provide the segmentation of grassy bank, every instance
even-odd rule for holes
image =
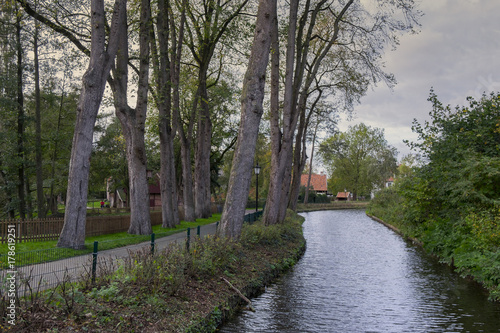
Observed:
[[[16,265],[17,267],[68,258],[85,254],[92,253],[93,249],[93,245],[95,241],[99,242],[99,251],[106,250],[136,244],[147,241],[151,239],[151,235],[131,235],[124,231],[119,233],[110,234],[88,237],[85,240],[85,249],[80,250],[76,250],[64,248],[56,248],[57,240],[51,241],[43,241],[16,243]],[[181,221],[181,223],[173,228],[164,228],[160,225],[153,226],[152,229],[156,239],[184,231],[188,228],[194,228],[219,221],[221,214],[215,214],[209,218],[198,219],[194,222]],[[0,269],[5,268],[7,263],[8,244],[0,244]]]
[[[8,327],[2,322],[2,329],[18,332],[198,332],[212,332],[228,316],[233,314],[242,300],[223,278],[248,296],[257,292],[279,273],[293,265],[305,250],[305,241],[302,234],[302,218],[294,214],[288,214],[285,224],[267,227],[258,224],[245,226],[239,243],[211,236],[192,242],[188,252],[184,246],[174,245],[152,256],[148,250],[134,253],[119,267],[100,266],[97,282],[92,286],[90,276],[85,276],[79,284],[62,284],[53,291],[37,293],[35,287],[32,296],[18,300],[17,325]],[[7,299],[3,298],[0,310],[3,319],[6,313]]]
[[[402,235],[420,243],[427,252],[438,257],[441,262],[451,265],[461,276],[472,278],[480,283],[489,291],[491,300],[500,301],[500,215],[496,212],[487,210],[465,214],[429,214],[429,218],[419,221],[415,220],[407,203],[395,190],[386,190],[379,194],[370,204],[367,209],[367,214],[374,216],[395,227]]]

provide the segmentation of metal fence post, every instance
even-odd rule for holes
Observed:
[[[96,274],[97,264],[98,246],[98,241],[95,241],[94,244],[93,254],[92,267],[92,284],[95,284]]]
[[[151,236],[151,255],[154,255],[155,247],[155,233],[152,233]]]
[[[189,252],[190,244],[190,228],[187,228],[187,235],[186,244],[186,248]]]

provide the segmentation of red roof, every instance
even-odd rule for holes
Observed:
[[[322,174],[318,175],[319,174],[313,174],[311,175],[311,179],[310,186],[316,191],[321,191],[326,192],[327,190],[327,179],[326,175]],[[306,186],[307,186],[309,174],[304,174],[302,175],[301,176],[301,185]]]
[[[336,196],[336,198],[349,198],[350,196],[350,192],[338,192]]]

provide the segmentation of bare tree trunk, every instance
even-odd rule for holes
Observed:
[[[200,102],[201,106],[198,120],[197,143],[197,147],[195,161],[195,213],[197,218],[206,218],[211,216],[210,199],[210,157],[211,149],[212,123],[210,117],[210,112],[208,102],[206,68],[200,67],[199,84]],[[205,65],[208,66],[208,61]]]
[[[183,190],[184,221],[196,221],[195,209],[195,205],[193,187],[193,176],[191,164],[191,140],[182,135],[180,139],[181,147],[181,153]]]
[[[263,111],[262,101],[263,103],[266,69],[268,64],[272,30],[277,26],[276,0],[260,0],[257,16],[255,32],[248,66],[243,83],[241,117],[237,144],[236,144],[228,187],[228,191],[218,234],[233,238],[239,238],[243,222],[250,184],[256,144],[260,121]]]
[[[54,193],[54,181],[51,182],[50,192],[49,196],[48,203],[49,208],[53,215],[58,213],[58,208],[56,195]],[[51,176],[52,181],[55,177],[55,171],[56,167],[55,165],[57,160],[58,146],[59,140],[55,140],[54,145],[54,150],[52,155],[51,168],[52,166]],[[56,137],[58,137],[61,125],[62,112],[64,99],[64,84],[63,86],[63,90],[61,94],[59,109],[58,114],[58,120],[56,130]]]
[[[158,94],[153,94],[159,111],[160,157],[161,164],[160,171],[160,182],[162,209],[162,226],[166,228],[171,228],[180,223],[179,219],[175,165],[174,150],[173,142],[175,134],[175,129],[173,128],[172,109],[172,90],[178,94],[178,73],[179,69],[177,58],[180,58],[182,48],[177,49],[177,45],[181,45],[183,36],[185,17],[185,9],[182,10],[179,37],[177,42],[176,32],[172,31],[171,43],[172,47],[169,51],[169,46],[170,25],[172,20],[172,29],[176,29],[173,23],[174,19],[171,14],[170,2],[167,0],[158,1],[158,10],[159,14],[156,19],[159,48],[157,47],[155,36],[153,29],[151,31],[152,56],[154,69],[156,73],[156,83]],[[171,62],[169,56],[170,51],[173,54]]]
[[[306,150],[305,150],[307,126],[308,124],[306,120],[305,113],[301,111],[300,121],[295,140],[295,147],[293,160],[292,175],[292,180],[288,204],[288,208],[296,212],[298,197],[300,192],[301,178],[305,166],[306,154]]]
[[[141,19],[139,37],[140,58],[138,86],[137,91],[137,103],[135,109],[129,107],[127,101],[128,61],[128,40],[127,27],[124,23],[121,29],[119,48],[116,63],[116,70],[113,70],[115,80],[110,80],[114,95],[116,112],[121,124],[127,147],[127,161],[129,173],[129,203],[131,211],[129,233],[143,235],[152,233],[149,205],[149,186],[147,178],[147,162],[144,138],[149,82],[150,29],[151,25],[151,13],[149,0],[141,0]]]
[[[294,211],[296,211],[300,189],[302,173],[305,167],[306,161],[306,153],[307,133],[309,126],[311,117],[313,114],[317,104],[322,96],[322,91],[318,88],[319,92],[306,117],[306,102],[308,96],[304,92],[298,107],[300,116],[300,120],[295,141],[294,159],[292,173],[293,171],[292,177],[293,176],[289,198],[288,207]],[[306,84],[305,89],[309,89],[310,84]],[[315,138],[316,133],[315,131],[314,136]],[[317,124],[316,129],[317,131]]]
[[[40,84],[39,69],[38,46],[38,22],[35,21],[34,48],[33,50],[34,54],[34,65],[35,87],[35,141],[36,165],[36,184],[37,202],[38,218],[43,218],[46,216],[44,192],[43,189],[43,174],[41,138],[41,107]]]
[[[18,194],[19,214],[21,219],[26,219],[25,180],[25,167],[24,144],[25,117],[24,110],[23,79],[23,65],[22,61],[23,55],[23,51],[21,43],[21,21],[22,15],[18,9],[17,17],[15,25],[16,29],[17,66],[17,108],[18,112],[17,123],[17,147],[18,169]]]
[[[126,0],[116,0],[113,15],[109,41],[106,49],[105,40],[105,13],[103,0],[91,0],[91,30],[92,28],[90,59],[89,66],[83,77],[82,89],[77,110],[77,117],[70,161],[64,225],[57,245],[58,247],[83,248],[85,239],[86,210],[90,164],[90,159],[92,148],[93,131],[96,118],[102,98],[106,82],[118,47],[117,38],[118,30],[121,26],[120,21],[125,20]]]
[[[312,173],[313,167],[313,160],[315,145],[316,137],[319,124],[319,120],[316,124],[312,142],[311,157],[310,156],[309,171],[307,185],[305,190],[304,203],[305,204],[309,203],[308,202],[309,194],[309,190],[311,182]]]
[[[264,215],[264,220],[266,224],[275,224],[281,221],[280,215],[282,211],[280,207],[285,199],[282,196],[283,192],[287,192],[282,188],[289,185],[284,185],[287,161],[291,160],[291,151],[293,144],[293,131],[294,131],[292,119],[294,107],[294,93],[293,89],[294,75],[294,64],[298,5],[298,0],[292,0],[290,3],[290,12],[288,26],[288,35],[286,55],[286,63],[285,84],[283,114],[283,132],[278,138],[279,128],[279,115],[272,115],[272,122],[271,127],[278,126],[278,129],[272,129],[273,142],[272,147],[274,149],[272,153],[270,185]],[[273,141],[281,139],[278,143]],[[278,94],[277,90],[274,94]]]

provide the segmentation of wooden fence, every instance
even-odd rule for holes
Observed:
[[[8,237],[9,230],[15,230],[14,235],[10,236],[18,242],[45,241],[58,239],[64,223],[64,218],[49,218],[45,219],[19,220],[4,220],[0,221],[0,244],[8,242]],[[86,222],[86,237],[122,232],[126,232],[129,228],[130,224],[130,215],[101,215],[99,216],[88,216]],[[162,215],[161,211],[150,211],[151,225],[160,225],[162,222]],[[183,207],[179,207],[179,216],[182,221],[184,218],[184,214]],[[212,213],[220,213],[220,207],[212,206]]]

